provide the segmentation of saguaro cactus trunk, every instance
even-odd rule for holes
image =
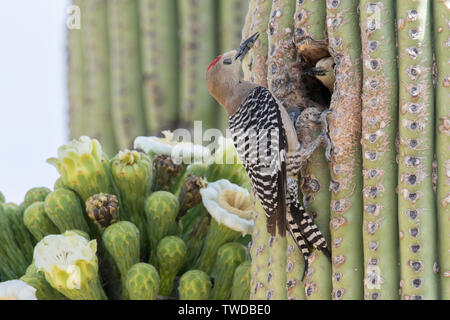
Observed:
[[[434,25],[434,39],[437,69],[436,98],[436,148],[438,172],[437,197],[438,228],[439,232],[440,274],[441,295],[441,299],[450,300],[450,193],[450,110],[449,106],[450,94],[450,26],[449,22],[450,18],[450,5],[445,1],[433,1]]]
[[[363,72],[364,76],[362,91],[362,138],[364,190],[363,188],[364,210],[363,238],[365,276],[364,281],[364,299],[398,299],[399,274],[398,269],[398,247],[397,198],[396,194],[397,178],[395,139],[397,131],[398,107],[398,94],[396,57],[397,53],[395,35],[395,5],[393,1],[364,1],[360,3],[360,20],[362,43]]]
[[[434,151],[434,115],[434,96],[432,78],[432,66],[433,62],[431,24],[431,1],[397,1],[398,40],[399,60],[400,106],[399,123],[400,141],[399,160],[398,213],[400,240],[401,288],[401,295],[403,299],[436,299],[438,294],[436,240],[436,231],[435,198],[432,182],[432,166]]]
[[[363,295],[362,234],[361,235],[363,204],[362,198],[361,151],[360,141],[361,135],[361,45],[359,29],[359,19],[357,11],[359,2],[354,0],[342,1],[327,0],[327,24],[330,52],[336,63],[335,71],[336,75],[335,89],[330,106],[332,113],[329,117],[330,135],[334,148],[331,169],[331,220],[330,225],[331,235],[333,279],[333,288],[332,295],[333,299],[362,299]]]

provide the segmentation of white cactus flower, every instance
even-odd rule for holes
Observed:
[[[58,283],[68,289],[80,289],[81,285],[81,272],[80,267],[76,264],[82,261],[91,264],[97,265],[97,256],[96,258],[97,245],[96,240],[89,241],[77,233],[68,231],[63,235],[49,235],[42,239],[36,246],[34,252],[34,263],[38,270],[45,272],[47,277],[49,277],[53,283]]]
[[[250,194],[247,190],[224,179],[207,184],[209,185],[205,188],[200,190],[203,204],[211,215],[219,224],[223,224],[229,228],[240,232],[244,235],[251,234],[254,226],[253,218],[254,210],[253,202],[251,199]]]
[[[58,155],[58,159],[53,158],[49,159],[49,163],[57,166],[58,160],[62,160],[66,158],[70,158],[77,154],[77,158],[86,154],[89,154],[99,161],[101,161],[103,154],[101,145],[98,140],[85,136],[83,136],[78,139],[75,139],[69,142],[69,143],[58,148],[57,155]]]
[[[0,282],[0,300],[37,300],[36,293],[36,289],[23,281],[19,280],[9,280],[11,281]]]
[[[167,130],[168,131],[162,131],[164,138],[153,136],[148,137],[142,136],[137,137],[134,142],[134,149],[139,149],[143,150],[147,154],[151,152],[157,154],[164,154],[169,156],[171,155],[173,146],[178,143],[174,140],[174,136],[172,132]]]

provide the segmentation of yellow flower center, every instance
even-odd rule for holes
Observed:
[[[136,163],[140,158],[140,154],[138,153],[139,152],[126,150],[127,151],[122,152],[122,150],[119,154],[119,157],[121,162],[126,164],[127,165],[132,165]]]
[[[248,220],[252,219],[253,215],[253,206],[250,197],[245,193],[227,189],[222,191],[219,197],[219,201],[220,205],[228,211],[244,219]]]

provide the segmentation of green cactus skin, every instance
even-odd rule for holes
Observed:
[[[80,230],[89,233],[89,228],[84,216],[83,210],[78,197],[72,190],[61,188],[47,195],[45,202],[45,211],[48,217],[57,227],[61,233],[62,233],[68,230]]]
[[[220,19],[220,28],[219,33],[220,45],[220,52],[226,52],[239,47],[242,37],[242,28],[244,25],[249,1],[235,0],[220,0],[219,5]],[[228,117],[225,111],[221,107],[220,116],[220,129],[224,130],[224,129],[228,128]]]
[[[331,194],[329,190],[330,180],[330,173],[328,169],[328,164],[325,157],[323,148],[319,148],[311,157],[308,161],[301,182],[301,188],[303,195],[303,202],[306,209],[314,218],[315,223],[326,239],[328,244],[330,244],[330,202]],[[309,259],[309,269],[305,277],[305,292],[307,300],[330,300],[332,288],[331,275],[331,264],[329,260],[321,251],[313,250]]]
[[[234,273],[232,286],[230,300],[249,300],[250,296],[251,268],[251,261],[244,261],[237,267]]]
[[[186,172],[186,174],[189,174],[200,177],[205,176],[208,167],[207,165],[202,163],[203,164],[191,164],[187,167]]]
[[[17,245],[7,217],[5,213],[2,205],[0,205],[0,275],[3,280],[9,280],[16,279],[24,274],[28,265],[27,260],[21,251],[20,246]]]
[[[254,226],[252,237],[252,241],[249,247],[252,262],[251,267],[251,287],[250,300],[262,300],[266,299],[268,271],[267,264],[269,260],[269,250],[268,246],[269,242],[269,235],[267,232],[267,221],[265,212],[260,203],[260,201],[256,201],[255,209]]]
[[[364,186],[363,190],[364,206],[363,239],[365,276],[364,283],[364,299],[385,300],[398,299],[399,274],[398,269],[398,246],[397,199],[396,193],[397,175],[395,144],[397,129],[398,110],[396,50],[395,29],[395,3],[389,0],[379,1],[363,0],[360,4],[360,19],[363,55],[362,120],[362,134],[363,170]],[[375,87],[371,84],[374,79],[380,83]],[[375,123],[371,123],[374,118],[380,119]]]
[[[146,200],[145,205],[145,210],[147,222],[147,233],[149,237],[149,241],[151,253],[151,257],[150,260],[152,264],[156,265],[156,249],[162,238],[171,235],[176,235],[178,231],[178,225],[176,220],[179,210],[179,202],[176,196],[166,191],[153,192]]]
[[[450,112],[448,107],[448,103],[450,95],[450,58],[449,49],[450,27],[448,23],[450,14],[450,8],[448,4],[443,1],[433,1],[434,42],[435,46],[436,61],[438,72],[436,91],[436,117],[437,121],[436,136],[436,148],[438,171],[437,198],[438,227],[439,233],[440,273],[441,299],[446,300],[450,300],[450,243],[449,239],[450,231],[450,149]]]
[[[354,0],[344,1],[337,1],[327,0],[327,25],[330,52],[336,63],[336,79],[335,88],[330,107],[332,114],[328,116],[330,136],[334,149],[331,168],[331,220],[330,225],[331,235],[333,284],[332,299],[363,299],[363,278],[364,274],[362,240],[362,222],[363,208],[361,162],[361,148],[360,144],[361,134],[361,51],[358,10],[359,1]]]
[[[433,55],[432,51],[431,16],[431,1],[397,1],[399,80],[400,85],[399,96],[400,105],[399,126],[400,139],[399,144],[398,201],[398,216],[400,240],[401,294],[401,299],[438,299],[437,257],[436,228],[436,206],[432,180],[432,171],[434,135],[434,122],[429,120],[434,118],[434,102],[432,74]]]
[[[22,253],[28,262],[31,263],[33,256],[35,241],[33,237],[26,227],[24,223],[23,215],[23,211],[18,205],[11,203],[5,204],[0,204],[0,206],[3,206],[4,212],[8,220],[9,226],[10,228],[16,243]]]
[[[81,0],[81,31],[84,74],[82,93],[84,97],[83,100],[83,111],[82,120],[84,123],[84,133],[93,138],[97,139],[101,142],[106,153],[110,155],[115,153],[117,148],[114,136],[114,130],[112,122],[111,110],[110,65],[108,33],[107,16],[107,5],[109,1],[105,0]]]
[[[24,203],[26,208],[33,204],[34,203],[40,201],[45,201],[46,196],[51,193],[51,190],[45,187],[37,187],[31,189],[25,194]]]
[[[174,236],[169,236],[162,239],[159,243],[156,252],[157,259],[160,276],[160,285],[159,296],[169,296],[173,290],[175,278],[185,262],[187,251],[186,243],[181,238]]]
[[[193,127],[193,121],[202,121],[202,128],[205,130],[217,127],[217,113],[218,107],[209,93],[207,88],[204,84],[206,80],[206,68],[216,55],[217,46],[216,41],[217,37],[217,33],[215,21],[216,1],[206,0],[196,0],[188,1],[178,0],[179,10],[180,29],[181,59],[181,78],[180,82],[181,90],[180,103],[181,109],[182,125],[189,127]]]
[[[306,300],[304,285],[304,283],[302,280],[305,264],[303,257],[299,251],[298,246],[294,240],[291,236],[287,235],[287,246],[286,255],[287,259],[286,264],[286,278],[287,300]]]
[[[67,87],[69,106],[69,122],[70,138],[74,139],[87,134],[86,129],[87,118],[86,116],[88,111],[84,109],[86,105],[84,99],[84,63],[82,39],[82,30],[74,28],[67,31]],[[82,0],[72,0],[72,5],[79,7],[80,11],[84,13],[84,11],[81,5]]]
[[[144,102],[147,127],[148,131],[152,134],[156,134],[165,129],[174,129],[178,119],[179,93],[179,52],[177,8],[177,0],[139,0],[140,12],[140,37],[142,57],[142,68],[144,83]]]
[[[248,30],[243,30],[243,40],[247,39],[256,32],[260,32],[260,36],[246,57],[243,62],[244,76],[245,80],[267,87],[268,87],[267,78],[267,62],[269,50],[268,29],[270,15],[273,1],[265,0],[250,0],[249,6],[248,17],[246,20],[246,28],[248,25]]]
[[[135,137],[146,134],[145,116],[142,98],[141,62],[139,22],[139,10],[137,1],[123,0],[110,0],[107,5],[110,54],[111,70],[111,106],[116,140],[119,148],[123,149],[131,147]]]
[[[55,289],[47,282],[43,273],[38,271],[34,265],[31,265],[27,270],[25,274],[19,280],[23,281],[36,289],[36,296],[38,300],[62,300],[66,298]]]
[[[212,284],[210,278],[207,273],[200,270],[191,270],[181,275],[178,289],[179,299],[182,300],[208,300],[212,288]]]
[[[45,201],[39,201],[34,203],[25,210],[24,215],[24,223],[27,228],[34,237],[36,241],[39,241],[46,236],[52,234],[60,234],[58,228],[50,219],[47,215],[45,209]]]
[[[211,300],[228,300],[231,295],[234,274],[237,267],[248,258],[248,251],[246,247],[239,243],[232,242],[224,245],[219,248],[214,266],[211,275],[214,279],[214,286],[211,292],[210,297]]]
[[[138,228],[130,222],[126,221],[120,221],[106,228],[102,235],[102,241],[105,248],[108,253],[112,258],[119,269],[122,281],[122,294],[123,298],[128,298],[128,293],[126,289],[126,279],[129,269],[135,264],[139,262],[140,254],[140,236]]]
[[[138,228],[141,235],[141,250],[143,255],[148,254],[148,245],[147,226],[145,214],[145,200],[151,189],[152,173],[152,166],[150,158],[148,155],[134,151],[125,151],[120,153],[111,160],[111,168],[112,174],[115,184],[119,190],[122,197],[122,206],[128,209],[130,219]]]
[[[127,274],[126,285],[130,300],[156,300],[157,298],[160,286],[160,277],[158,272],[155,267],[149,264],[145,263],[137,263],[130,268]]]
[[[226,243],[233,241],[240,237],[241,233],[237,231],[231,229],[223,225],[218,223],[213,217],[212,219],[206,236],[204,239],[201,251],[192,268],[193,269],[201,270],[209,274],[213,267],[216,260],[217,253],[220,247]]]

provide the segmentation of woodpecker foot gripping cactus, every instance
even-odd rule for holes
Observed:
[[[175,278],[185,262],[187,251],[186,245],[181,238],[174,236],[169,236],[164,238],[160,241],[156,250],[156,254],[160,276],[160,286],[159,295],[165,297],[170,296],[173,290]]]
[[[212,288],[212,284],[210,278],[207,273],[200,270],[190,270],[182,275],[179,282],[178,292],[180,300],[208,300]]]
[[[137,263],[130,268],[127,274],[126,281],[126,287],[129,294],[130,300],[156,300],[157,298],[160,287],[160,277],[155,267],[149,264],[145,263]]]

